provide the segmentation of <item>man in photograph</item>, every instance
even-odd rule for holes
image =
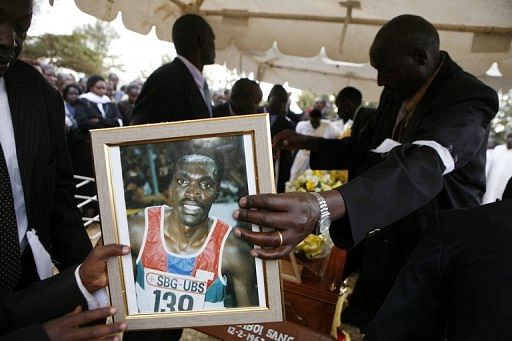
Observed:
[[[249,254],[251,247],[248,243],[236,237],[232,232],[232,227],[219,219],[209,216],[212,205],[218,197],[223,176],[223,162],[214,157],[201,154],[190,153],[179,158],[174,167],[170,187],[170,206],[165,205],[148,207],[142,212],[129,218],[130,237],[136,273],[136,288],[138,305],[140,313],[221,309],[228,307],[258,306],[255,265],[254,260]]]

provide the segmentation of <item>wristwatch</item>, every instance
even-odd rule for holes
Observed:
[[[324,234],[328,232],[331,223],[330,216],[330,212],[327,205],[326,201],[322,195],[316,192],[310,192],[318,201],[320,208],[320,216],[316,225],[315,232],[316,235]]]

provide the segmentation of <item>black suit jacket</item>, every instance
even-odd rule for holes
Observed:
[[[512,198],[503,201],[469,209],[444,211],[434,216],[419,244],[398,276],[396,282],[374,320],[369,326],[365,340],[430,340],[512,340],[512,329],[508,326],[512,318],[512,221],[509,216],[512,209]]]
[[[83,297],[77,284],[74,276],[75,266],[65,271],[43,281],[39,281],[20,291],[16,292],[4,292],[0,293],[0,340],[4,341],[11,340],[15,341],[22,340],[46,340],[47,338],[41,324],[49,320],[57,318],[70,312],[78,305],[87,308],[87,303]]]
[[[154,123],[205,118],[209,118],[209,113],[205,102],[192,76],[182,61],[176,58],[173,62],[163,65],[152,73],[145,83],[137,100],[133,115],[132,124]]]
[[[384,227],[422,208],[429,207],[429,211],[435,210],[470,207],[479,205],[485,188],[485,172],[486,146],[490,120],[495,116],[498,109],[498,101],[496,92],[472,76],[466,73],[445,54],[445,62],[417,107],[401,137],[393,137],[403,144],[384,155],[367,150],[362,152],[367,156],[364,161],[367,171],[339,189],[345,199],[350,204],[348,208],[351,230],[333,228],[335,239],[340,245],[350,246],[364,239],[371,230]],[[391,138],[397,115],[402,102],[385,90],[382,95],[376,118],[375,129],[367,132],[373,136],[369,148],[376,148],[387,138]],[[413,145],[414,141],[433,141],[448,149],[455,163],[455,169],[450,173],[443,176],[445,167],[437,153],[432,148]],[[341,147],[338,152],[350,152],[359,148],[351,138],[333,141]],[[371,197],[363,193],[372,193]],[[332,141],[322,140],[328,143]]]
[[[445,54],[444,64],[429,87],[399,139],[402,145],[385,154],[372,153],[369,149],[378,147],[386,138],[391,138],[397,115],[402,102],[385,88],[377,111],[375,129],[368,130],[370,145],[360,144],[352,138],[331,141],[321,140],[321,150],[329,153],[338,165],[351,169],[359,166],[366,171],[339,189],[346,203],[347,217],[331,224],[330,234],[336,245],[349,248],[366,238],[369,232],[375,230],[366,241],[364,258],[358,283],[354,291],[351,303],[343,315],[344,320],[362,328],[372,319],[394,282],[396,274],[419,241],[420,235],[432,213],[440,209],[465,208],[479,205],[485,186],[485,169],[486,147],[490,121],[499,109],[496,92],[465,72]],[[433,141],[448,149],[455,163],[455,170],[443,176],[445,167],[436,151],[429,147],[420,147],[411,143],[424,140]],[[365,155],[362,161],[358,159],[361,155]],[[312,152],[311,160],[317,156]],[[341,157],[333,158],[337,154]]]
[[[64,107],[62,99],[57,91],[51,87],[33,67],[21,61],[17,61],[5,74],[5,79],[14,131],[17,155],[22,181],[29,227],[36,230],[42,243],[51,255],[57,267],[61,270],[82,262],[91,249],[91,243],[81,221],[81,216],[74,201],[75,187],[64,132]]]
[[[115,103],[107,103],[103,104],[103,109],[106,113],[104,118],[96,103],[94,103],[86,99],[79,99],[84,105],[77,106],[75,116],[79,130],[80,140],[87,143],[91,142],[89,130],[96,129],[116,127],[120,126],[119,119],[123,120]],[[94,120],[100,120],[97,122]]]

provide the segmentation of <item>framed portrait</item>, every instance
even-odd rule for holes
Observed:
[[[127,320],[129,330],[160,329],[197,326],[274,322],[283,320],[282,291],[278,261],[266,261],[250,256],[249,252],[254,246],[235,236],[234,229],[239,228],[260,231],[260,227],[237,222],[232,216],[240,197],[249,194],[274,192],[274,185],[268,116],[263,114],[234,117],[177,122],[97,130],[91,132],[104,244],[115,243],[130,245],[132,254],[108,261],[109,286],[112,303],[118,310],[113,320]]]

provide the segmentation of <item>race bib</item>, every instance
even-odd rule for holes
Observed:
[[[153,312],[164,312],[204,310],[205,296],[207,288],[207,279],[169,273],[147,268],[145,278],[145,289],[146,293],[151,295],[154,303]]]

